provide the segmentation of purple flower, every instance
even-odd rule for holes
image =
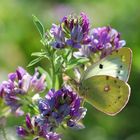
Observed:
[[[28,73],[22,67],[18,67],[15,73],[10,73],[8,76],[8,81],[3,81],[1,85],[0,86],[0,97],[3,98],[6,104],[6,105],[10,106],[12,112],[16,113],[16,115],[23,115],[23,111],[20,108],[21,104],[22,105],[21,101],[22,96],[28,93],[29,92],[38,93],[44,90],[45,88],[45,77],[43,74],[39,79],[39,74],[36,69],[34,76],[32,76]]]
[[[55,132],[48,132],[46,135],[46,140],[61,140],[61,136]]]
[[[78,17],[71,15],[67,17],[67,16],[64,17],[59,25],[55,25],[54,23],[50,31],[53,36],[55,41],[54,41],[50,44],[55,48],[63,48],[68,45],[69,46],[76,48],[81,48],[82,45],[85,45],[89,43],[90,42],[89,31],[89,20],[87,16],[83,13],[81,13],[80,17]]]
[[[77,24],[77,25],[72,28],[71,33],[71,38],[67,40],[67,45],[71,46],[75,48],[81,48],[81,44],[83,40],[83,36],[82,27],[81,29],[80,25]]]
[[[86,109],[82,107],[81,108],[81,103],[82,99],[69,87],[63,87],[63,88],[57,91],[56,91],[53,89],[49,91],[45,98],[46,99],[40,99],[38,104],[41,115],[36,119],[37,122],[40,126],[47,125],[47,130],[50,131],[55,130],[58,126],[64,122],[66,122],[67,126],[72,127],[70,128],[75,128],[79,129],[83,128],[83,125],[78,122],[84,117],[86,113]]]
[[[89,43],[90,42],[89,33],[89,20],[87,16],[83,13],[81,13],[80,18],[71,16],[70,18],[66,18],[66,16],[63,20],[64,24],[65,23],[64,25],[66,26],[70,33],[70,38],[67,38],[67,45],[71,46],[75,48],[81,48],[82,45],[85,45]]]
[[[64,48],[65,46],[65,40],[64,33],[62,29],[61,25],[57,25],[53,24],[51,29],[50,32],[53,36],[55,40],[50,44],[55,48]]]
[[[47,140],[61,140],[61,136],[55,132],[49,131],[47,131],[46,127],[40,126],[38,124],[35,120],[36,120],[36,117],[32,117],[31,119],[30,114],[27,114],[25,119],[26,121],[26,127],[20,126],[18,126],[16,130],[17,130],[17,134],[21,137],[24,138],[28,138],[29,135],[29,139],[31,135],[32,136],[34,137],[34,140],[40,140],[38,139],[43,138]]]
[[[89,19],[86,14],[82,12],[80,15],[81,15],[81,20],[82,26],[82,30],[84,34],[88,34],[89,28]]]
[[[90,48],[87,46],[82,46],[79,50],[79,51],[73,53],[73,55],[75,58],[79,58],[86,57],[86,58],[90,56],[91,52]]]
[[[103,57],[109,54],[113,51],[118,49],[122,47],[126,44],[124,40],[120,40],[120,33],[119,33],[114,29],[113,29],[110,27],[103,27],[99,28],[96,28],[92,30],[91,35],[91,42],[89,47],[91,51],[97,53],[95,52],[101,51],[101,57]]]
[[[46,87],[46,83],[45,82],[46,77],[43,73],[40,77],[39,75],[40,75],[37,68],[36,67],[34,75],[31,77],[30,84],[30,90],[32,90],[32,92],[38,93],[44,91]]]
[[[28,132],[26,131],[27,130],[20,126],[18,127],[17,128],[17,134],[22,137],[28,136]]]

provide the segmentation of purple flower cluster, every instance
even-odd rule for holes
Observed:
[[[27,129],[21,126],[17,127],[17,134],[20,136],[24,137],[32,135],[36,136],[36,139],[34,140],[38,140],[40,136],[41,137],[45,138],[47,140],[60,140],[61,138],[61,136],[55,132],[56,128],[57,128],[61,125],[66,124],[68,127],[76,129],[80,129],[84,128],[83,123],[82,125],[79,121],[84,117],[86,113],[86,109],[82,107],[81,108],[81,103],[82,99],[74,92],[73,92],[71,88],[67,86],[68,87],[64,87],[56,92],[54,89],[50,90],[46,96],[45,95],[45,99],[40,99],[38,102],[38,106],[40,111],[40,115],[35,117],[34,118],[32,122],[31,119],[29,115],[26,115],[26,125]]]
[[[82,98],[79,97],[71,88],[67,86],[68,87],[63,87],[63,88],[57,91],[56,91],[53,89],[49,91],[45,98],[46,99],[40,99],[39,102],[39,109],[41,114],[37,121],[40,125],[47,125],[48,132],[53,130],[57,127],[63,122],[66,122],[67,126],[71,127],[72,128],[79,129],[83,128],[83,125],[78,122],[84,117],[86,113],[86,109],[82,107],[81,106]]]
[[[83,13],[81,13],[79,17],[76,17],[72,15],[64,17],[59,25],[55,25],[54,23],[50,31],[52,35],[54,38],[54,40],[51,45],[55,48],[63,48],[67,46],[70,46],[74,48],[78,48],[80,50],[73,55],[76,57],[86,57],[90,56],[91,53],[101,52],[101,58],[109,54],[113,51],[118,49],[122,47],[126,44],[124,40],[121,40],[120,35],[116,30],[108,26],[108,27],[95,28],[91,29],[90,28],[89,20],[87,16]]]
[[[66,46],[70,46],[76,48],[81,48],[81,45],[84,45],[89,43],[90,39],[88,35],[89,33],[89,20],[87,16],[83,13],[81,13],[80,17],[75,17],[71,15],[68,17],[64,17],[61,22],[60,25],[55,25],[54,23],[50,31],[52,34],[55,40],[52,44],[53,47],[56,48],[64,48]]]
[[[40,140],[38,139],[43,138],[47,140],[61,140],[61,139],[60,135],[54,132],[48,132],[47,129],[46,130],[43,126],[39,126],[37,122],[35,121],[36,119],[36,117],[32,117],[32,119],[28,113],[26,116],[25,122],[26,120],[26,127],[20,126],[17,127],[17,133],[20,137],[24,138],[31,137],[29,138],[34,137],[34,139],[32,140]]]
[[[20,100],[21,102],[22,95],[24,95],[30,92],[34,93],[38,93],[44,90],[46,86],[45,85],[45,75],[41,75],[43,76],[39,77],[39,72],[38,74],[37,68],[34,75],[32,76],[28,73],[22,67],[18,67],[16,71],[17,72],[11,73],[8,76],[8,81],[3,81],[1,85],[0,86],[0,97],[3,98],[6,104],[6,105],[10,106],[12,112],[16,113],[18,115],[22,115],[23,113],[20,109],[21,104]]]
[[[120,40],[120,33],[119,33],[114,29],[113,29],[110,27],[103,27],[101,28],[96,28],[91,31],[91,41],[90,46],[89,46],[91,51],[97,53],[95,52],[101,51],[102,53],[102,57],[103,57],[109,54],[113,51],[118,49],[122,47],[126,44],[124,40]]]

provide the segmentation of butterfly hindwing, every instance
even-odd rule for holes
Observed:
[[[97,109],[109,115],[115,115],[121,111],[127,103],[129,99],[130,93],[130,88],[128,84],[123,81],[110,76],[101,75],[99,76],[94,76],[83,81],[82,81],[80,89],[80,93],[87,101],[88,102],[92,105]]]
[[[130,73],[132,57],[132,53],[131,49],[125,47],[123,48],[122,48],[116,51],[112,52],[113,53],[109,55],[104,58],[95,64],[92,65],[88,67],[86,71],[84,73],[81,80],[84,80],[89,78],[93,76],[100,75],[106,75],[110,76],[115,77],[126,82],[128,81],[129,73]]]

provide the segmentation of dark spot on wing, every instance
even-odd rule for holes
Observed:
[[[117,80],[114,80],[114,83],[117,83]]]
[[[116,50],[116,53],[118,53],[118,50]]]
[[[120,74],[120,70],[119,69],[118,74]]]
[[[121,99],[121,96],[118,96],[118,100]]]
[[[121,68],[124,66],[120,65],[120,69]]]
[[[103,65],[101,63],[99,66],[100,69],[103,69]]]

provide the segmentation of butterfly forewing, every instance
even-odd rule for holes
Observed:
[[[110,76],[115,77],[126,82],[128,81],[129,73],[130,73],[132,57],[132,53],[131,49],[125,47],[113,52],[108,56],[107,56],[95,64],[94,64],[87,68],[87,69],[84,73],[81,80],[83,81],[84,80],[89,78],[93,76],[100,75],[106,75]]]
[[[110,76],[106,76],[102,75],[103,76],[94,76],[83,81],[82,81],[80,90],[80,94],[92,105],[97,109],[109,115],[115,115],[122,110],[127,103],[129,99],[130,93],[130,88],[128,84],[123,81]]]

